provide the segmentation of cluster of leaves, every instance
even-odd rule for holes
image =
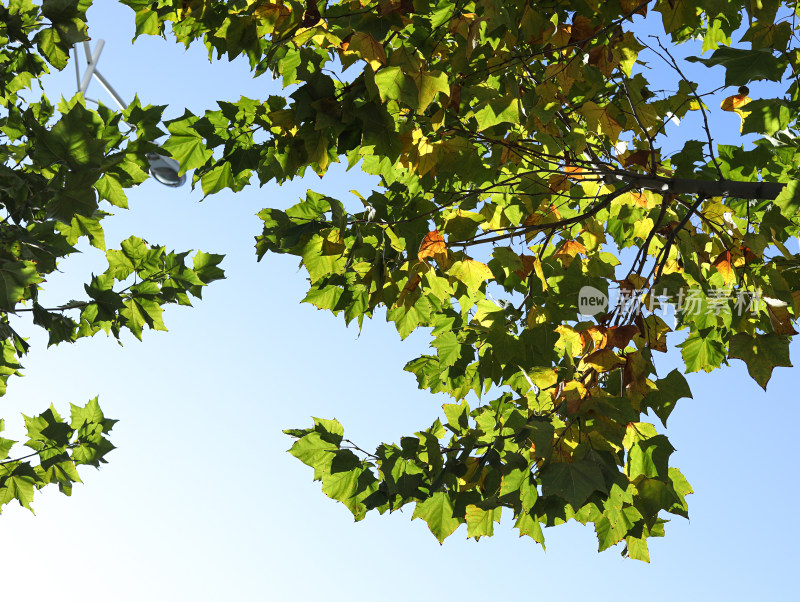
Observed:
[[[797,262],[783,244],[798,232],[797,146],[792,130],[800,99],[792,6],[775,0],[719,2],[592,0],[540,2],[390,0],[331,2],[239,0],[122,0],[134,10],[137,34],[172,34],[181,44],[204,43],[212,56],[246,57],[256,75],[271,74],[292,90],[287,98],[243,99],[198,116],[189,113],[166,124],[170,136],[164,146],[208,193],[243,188],[252,180],[281,182],[343,161],[379,178],[377,189],[357,197],[361,208],[313,191],[289,210],[265,209],[256,251],[296,254],[309,273],[307,302],[360,324],[381,308],[403,338],[419,327],[431,329],[433,353],[408,362],[421,387],[453,397],[433,426],[369,453],[345,439],[338,422],[318,419],[310,429],[292,430],[294,455],[312,467],[326,494],[346,505],[358,520],[369,510],[391,511],[410,503],[440,541],[466,522],[468,537],[490,536],[505,506],[522,532],[543,543],[541,528],[573,519],[594,524],[601,550],[623,541],[630,557],[648,559],[647,537],[663,535],[664,512],[686,517],[689,484],[669,462],[673,447],[644,416],[654,415],[665,424],[677,401],[692,394],[679,371],[658,377],[653,353],[666,351],[671,328],[652,311],[614,311],[586,321],[576,307],[580,290],[587,284],[606,294],[613,285],[645,302],[701,291],[701,307],[681,313],[676,327],[686,333],[680,347],[688,371],[712,370],[734,357],[745,361],[752,376],[765,388],[774,366],[789,365],[788,342],[800,302]],[[189,269],[185,257],[133,237],[106,253],[109,268],[85,286],[89,299],[46,309],[37,303],[40,286],[82,236],[103,250],[101,202],[125,208],[125,189],[145,179],[145,154],[156,149],[162,108],[133,104],[125,113],[88,109],[80,98],[53,106],[44,98],[32,102],[21,94],[51,66],[63,68],[71,44],[84,40],[86,0],[12,0],[0,3],[2,172],[0,238],[2,378],[16,373],[27,345],[8,320],[25,312],[49,332],[51,344],[95,334],[162,327],[161,305],[187,302],[220,273],[218,256],[198,254]],[[789,77],[785,98],[748,101],[742,131],[764,135],[754,146],[715,146],[709,130],[668,159],[662,151],[667,122],[706,108],[697,85],[687,80],[667,47],[636,36],[636,22],[651,9],[659,13],[673,44],[699,38],[710,57],[692,59],[725,70],[727,86]],[[48,482],[68,483],[91,440],[82,430],[87,423],[105,432],[106,422],[92,407],[68,425],[51,410],[27,423],[39,466],[3,462],[24,480],[1,480],[6,497],[29,501],[30,488]],[[676,89],[656,91],[635,65],[645,48],[676,73]],[[737,312],[738,297],[758,293],[757,311]],[[731,38],[747,18],[749,27],[736,48]]]
[[[16,441],[0,437],[0,508],[15,499],[24,507],[31,509],[34,491],[50,484],[57,484],[60,491],[67,495],[71,494],[72,484],[81,481],[76,468],[82,464],[97,467],[106,462],[104,456],[114,448],[107,436],[116,421],[105,418],[95,398],[82,407],[71,404],[71,416],[69,422],[62,418],[52,406],[38,417],[24,417],[28,439],[24,445],[34,451],[26,456],[15,459],[8,459],[9,453]],[[34,456],[39,461],[34,464],[26,459]],[[4,427],[4,422],[0,418],[0,433]]]
[[[251,180],[281,183],[312,170],[322,177],[332,163],[343,161],[379,178],[381,184],[353,204],[315,191],[288,210],[264,209],[256,253],[288,253],[300,257],[311,286],[304,301],[360,324],[381,308],[403,338],[419,327],[430,329],[433,352],[407,364],[422,388],[451,395],[455,402],[444,406],[445,421],[369,453],[345,439],[337,421],[316,419],[312,428],[286,431],[298,439],[290,452],[313,469],[327,495],[345,504],[359,520],[368,510],[393,511],[410,502],[440,542],[464,522],[470,538],[491,535],[504,507],[513,513],[521,533],[543,542],[541,528],[573,519],[594,525],[601,551],[624,540],[623,554],[647,561],[647,537],[663,535],[664,512],[686,517],[689,484],[668,461],[674,447],[644,416],[666,421],[679,399],[692,396],[680,371],[658,377],[653,353],[666,351],[672,329],[654,311],[611,311],[589,322],[578,313],[578,293],[587,284],[606,294],[615,286],[652,309],[655,301],[700,292],[700,305],[677,316],[686,371],[711,371],[735,357],[744,360],[752,376],[765,388],[774,366],[789,366],[788,343],[800,306],[798,260],[783,245],[799,228],[798,147],[791,130],[800,108],[800,55],[791,18],[795,9],[776,0],[720,2],[709,0],[507,2],[499,0],[364,0],[347,2],[122,0],[135,11],[137,34],[172,35],[182,44],[204,43],[211,57],[246,57],[256,75],[271,74],[291,89],[289,96],[224,103],[200,116],[188,113],[168,124],[168,148],[209,195],[225,188],[238,191]],[[725,68],[727,86],[790,76],[785,97],[749,101],[742,130],[763,135],[752,147],[715,145],[708,129],[668,159],[662,151],[667,123],[707,109],[697,84],[687,80],[668,47],[635,34],[648,9],[658,12],[672,44],[701,39],[705,66]],[[645,48],[675,75],[675,90],[655,91],[635,63]],[[736,48],[731,38],[746,19],[750,26]],[[752,312],[736,306],[747,296],[759,295]]]
[[[123,328],[140,338],[144,327],[165,330],[161,316],[165,303],[191,305],[189,295],[200,297],[203,286],[224,276],[218,265],[223,257],[200,252],[187,264],[188,252],[173,253],[134,236],[124,241],[119,249],[106,249],[102,220],[109,215],[105,208],[128,208],[125,191],[147,179],[147,153],[160,150],[153,142],[163,135],[159,125],[164,107],[142,106],[137,99],[122,114],[101,106],[91,111],[80,96],[54,104],[34,88],[49,70],[65,68],[72,45],[87,39],[85,16],[90,1],[46,0],[37,5],[29,0],[0,1],[0,155],[4,159],[0,165],[0,395],[5,393],[8,377],[20,374],[21,360],[30,347],[19,329],[37,326],[47,330],[49,346],[104,332],[119,338]],[[74,407],[69,424],[52,409],[35,419],[26,419],[30,440],[39,464],[8,459],[10,440],[0,440],[3,462],[0,477],[0,506],[15,498],[28,508],[33,489],[56,481],[67,494],[71,483],[77,480],[76,464],[97,464],[111,448],[103,437],[113,422],[104,419],[95,401],[82,410]],[[105,253],[109,268],[85,284],[86,300],[66,300],[54,307],[44,307],[39,299],[48,276],[58,268],[60,261],[76,251],[81,238]]]

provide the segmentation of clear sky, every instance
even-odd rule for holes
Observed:
[[[169,333],[146,332],[142,343],[126,336],[124,348],[103,336],[48,350],[37,332],[23,379],[11,379],[1,412],[12,435],[20,436],[20,412],[36,414],[52,403],[62,410],[98,395],[106,415],[120,420],[112,434],[117,447],[102,470],[85,469],[71,499],[48,489],[34,500],[35,513],[9,506],[0,519],[0,541],[5,552],[0,571],[3,600],[117,601],[152,600],[406,600],[549,599],[746,600],[785,597],[794,589],[798,539],[795,416],[800,368],[776,368],[766,394],[750,379],[741,360],[710,374],[688,375],[695,400],[682,400],[670,419],[668,433],[677,451],[672,457],[695,488],[688,521],[677,517],[667,525],[667,538],[650,540],[651,565],[620,558],[618,547],[598,555],[593,529],[575,524],[545,530],[548,551],[518,536],[507,516],[491,539],[467,540],[464,526],[440,546],[421,521],[411,521],[412,506],[390,516],[370,515],[358,524],[346,508],[323,495],[310,470],[285,452],[292,443],[281,429],[308,426],[311,416],[340,419],[349,438],[368,448],[431,425],[445,399],[417,389],[414,375],[402,371],[404,363],[427,350],[427,335],[420,331],[401,343],[393,326],[376,319],[360,332],[327,313],[300,304],[307,284],[294,259],[269,255],[257,264],[253,246],[261,207],[289,207],[310,187],[344,199],[354,187],[367,192],[372,183],[365,175],[334,166],[322,181],[316,175],[284,185],[221,193],[202,202],[200,190],[166,188],[151,180],[129,193],[130,210],[106,219],[106,243],[111,249],[132,233],[172,249],[225,253],[226,280],[211,284],[194,308],[171,307],[164,314]],[[143,103],[170,104],[170,115],[216,107],[213,101],[281,94],[278,83],[251,79],[243,61],[209,64],[203,48],[189,50],[157,38],[142,38],[132,47],[133,13],[126,7],[104,0],[89,11],[90,36],[107,40],[98,68],[126,100],[138,93]],[[67,261],[47,285],[45,298],[59,303],[82,296],[82,284],[104,264],[101,252],[90,249]],[[739,116],[715,109],[731,89],[708,100],[718,140],[738,144]],[[50,98],[75,93],[72,66],[46,82]],[[720,83],[724,72],[686,63],[686,70],[708,91]],[[699,117],[668,129],[674,140],[699,136]],[[672,353],[660,364],[664,375],[679,362]],[[88,96],[112,102],[94,82]],[[751,97],[768,96],[758,84],[751,86]],[[656,73],[667,70],[645,55]]]

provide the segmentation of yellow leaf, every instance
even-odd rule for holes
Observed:
[[[574,166],[565,166],[564,171],[571,179],[578,180],[584,179],[585,176],[583,175],[584,169],[580,167]]]
[[[560,249],[556,252],[555,256],[562,255],[566,255],[574,258],[578,254],[586,254],[587,250],[585,246],[579,242],[574,240],[569,240],[564,242]]]
[[[598,350],[608,346],[607,341],[607,328],[604,326],[593,326],[582,332],[582,336],[584,340],[590,339],[593,342],[594,350]]]
[[[648,209],[653,207],[649,206],[651,204],[647,196],[643,193],[635,191],[632,191],[623,196],[623,198],[627,199],[629,198],[633,200],[634,204],[640,207],[648,208]]]
[[[348,40],[348,47],[344,54],[355,54],[368,62],[375,72],[381,66],[386,64],[387,58],[383,45],[368,33],[360,32],[355,32]]]
[[[730,285],[735,279],[735,274],[731,262],[731,252],[726,250],[718,256],[714,262],[714,265],[723,277],[726,285]]]
[[[523,255],[519,255],[523,265],[523,270],[516,270],[515,273],[522,279],[528,278],[532,271],[540,281],[543,290],[547,290],[548,286],[544,274],[541,261],[538,256]]]
[[[607,136],[612,143],[616,143],[623,128],[620,123],[609,114],[607,106],[601,107],[591,101],[587,101],[581,106],[580,110],[586,119],[589,128]]]
[[[474,291],[478,290],[483,282],[492,278],[492,271],[486,264],[472,259],[466,259],[454,263],[448,272],[448,274],[465,284],[470,291]]]
[[[589,366],[601,373],[609,371],[619,367],[625,365],[625,360],[616,355],[611,349],[606,348],[594,352],[583,358],[581,363]]]
[[[328,151],[328,141],[325,135],[320,132],[313,141],[306,141],[306,148],[308,155],[308,159],[309,163],[316,163],[320,168],[316,171],[321,175],[325,172],[330,162]]]
[[[654,226],[654,221],[650,218],[639,219],[634,225],[633,234],[634,238],[639,238],[643,240],[646,240]]]
[[[565,242],[554,255],[554,257],[559,258],[562,262],[565,268],[568,268],[571,264],[576,255],[580,254],[587,255],[587,250],[585,246],[579,242],[574,240],[570,240]]]
[[[742,122],[740,126],[740,133],[742,129],[744,120],[750,113],[750,111],[745,111],[741,109],[751,101],[751,99],[745,95],[738,94],[736,95],[730,96],[723,100],[721,104],[721,109],[725,111],[737,113],[741,118]]]
[[[629,78],[630,78],[632,69],[636,61],[639,51],[643,50],[645,46],[641,45],[636,39],[633,33],[627,31],[621,39],[614,42],[614,49],[621,55],[619,61],[622,69]]]
[[[254,18],[258,19],[263,25],[267,25],[271,29],[277,27],[291,15],[291,7],[283,5],[282,3],[262,2],[257,7],[253,13]]]
[[[576,357],[582,355],[584,348],[584,340],[580,333],[569,326],[565,325],[559,325],[556,329],[560,337],[555,344],[555,349],[561,353],[567,354],[571,357]]]

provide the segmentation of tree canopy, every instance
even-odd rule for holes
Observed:
[[[208,195],[315,173],[324,180],[290,209],[265,208],[255,250],[260,260],[269,252],[297,255],[309,278],[306,302],[363,326],[366,318],[385,315],[403,339],[420,327],[431,334],[431,352],[407,363],[422,389],[452,397],[431,426],[369,452],[347,439],[339,421],[315,418],[311,427],[291,430],[293,455],[312,468],[326,495],[343,503],[359,521],[368,511],[391,512],[410,504],[440,542],[465,523],[468,538],[490,536],[504,513],[521,533],[544,545],[543,528],[574,520],[593,524],[601,551],[622,542],[622,554],[648,561],[647,538],[663,536],[667,514],[686,517],[691,486],[670,460],[673,448],[663,430],[678,400],[692,396],[682,372],[658,373],[657,355],[678,346],[687,372],[710,371],[738,358],[764,389],[776,366],[790,366],[789,343],[800,304],[798,262],[785,243],[800,232],[795,123],[800,101],[797,5],[773,0],[546,1],[540,2],[390,0],[310,3],[250,0],[120,0],[135,12],[136,35],[159,35],[206,46],[211,59],[248,60],[255,76],[278,78],[287,94],[219,103],[217,108],[162,122],[163,107],[133,102],[125,112],[88,108],[80,95],[55,106],[30,94],[30,85],[50,67],[64,68],[70,45],[86,39],[86,0],[2,1],[3,112],[2,261],[3,380],[18,372],[25,345],[10,319],[29,314],[55,344],[95,334],[163,328],[161,309],[165,303],[185,303],[221,274],[218,255],[173,253],[132,236],[117,250],[106,250],[109,269],[86,285],[87,299],[47,309],[37,304],[37,290],[82,237],[104,251],[101,202],[125,208],[125,190],[145,179],[147,152],[169,153]],[[23,459],[0,463],[0,500],[28,503],[34,487],[75,481],[74,464],[98,462],[110,445],[104,437],[111,425],[93,401],[66,424],[52,408],[29,423],[30,445],[41,458],[36,466]],[[675,47],[690,40],[702,44],[692,61],[722,72],[731,92],[719,107],[706,101],[714,92],[688,79]],[[376,177],[377,186],[340,200],[325,193],[324,174],[337,161]],[[720,109],[740,114],[742,141],[717,145],[706,115]],[[670,147],[669,123],[699,114],[704,125],[679,148]],[[775,98],[750,99],[749,83],[774,81]],[[654,38],[643,24],[659,12],[665,35]],[[661,309],[676,304],[672,325]],[[77,452],[92,444],[89,462]]]

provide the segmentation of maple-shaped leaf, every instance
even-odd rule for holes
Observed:
[[[585,246],[579,242],[574,240],[567,240],[563,244],[553,256],[560,258],[563,262],[565,267],[568,268],[571,264],[573,259],[579,254],[587,255],[587,250]]]
[[[449,274],[466,285],[469,290],[473,292],[478,290],[483,282],[492,278],[492,271],[486,264],[472,259],[466,259],[464,260],[455,262],[449,270]]]
[[[765,79],[773,81],[780,81],[785,67],[773,53],[772,49],[741,49],[722,46],[717,49],[710,58],[704,59],[697,57],[687,57],[686,60],[692,62],[700,62],[710,67],[718,65],[724,66],[726,70],[725,85],[744,85],[752,81]],[[696,11],[692,5],[691,12]]]
[[[530,512],[521,512],[514,526],[520,531],[520,537],[526,535],[530,537],[544,548],[544,537],[539,522],[532,516]]]
[[[501,517],[502,507],[485,510],[475,505],[469,505],[466,509],[466,513],[465,517],[468,528],[468,537],[473,537],[477,540],[482,536],[493,536],[493,522],[499,523]]]
[[[666,353],[667,351],[667,344],[666,335],[673,330],[657,315],[652,314],[644,318],[637,316],[636,321],[639,328],[641,338],[646,346],[651,349]]]
[[[696,372],[702,369],[706,372],[710,372],[714,369],[719,367],[725,358],[724,348],[716,333],[707,330],[694,332],[682,343],[676,346],[682,349],[681,352],[688,372]]]
[[[642,16],[647,16],[647,3],[639,0],[620,0],[620,5],[624,13],[627,14],[633,12]],[[670,6],[674,3],[670,2]]]
[[[541,470],[540,477],[543,488],[544,496],[557,495],[562,498],[576,508],[581,507],[589,496],[596,491],[607,492],[604,476],[599,465],[585,459],[571,464],[561,462],[550,464]]]
[[[622,349],[626,347],[634,336],[640,333],[640,331],[638,327],[634,325],[623,325],[625,326],[610,327],[606,333],[607,341],[606,343],[608,347],[614,347]]]
[[[342,45],[345,54],[354,54],[363,59],[376,71],[386,63],[387,58],[383,45],[368,33],[362,32],[354,32]]]
[[[636,206],[641,207],[648,208],[649,202],[648,198],[642,193],[634,191],[627,194],[631,198]]]
[[[627,168],[633,165],[638,165],[643,167],[647,167],[649,162],[652,151],[644,149],[640,149],[633,152],[623,159],[623,166]]]
[[[570,42],[572,44],[578,44],[589,41],[593,38],[594,34],[600,29],[600,25],[584,16],[576,15],[572,21],[570,35],[571,33]]]
[[[291,13],[291,7],[279,3],[263,2],[258,4],[254,11],[254,16],[263,22],[269,24],[273,27],[279,26]]]
[[[421,244],[418,253],[418,258],[421,262],[428,258],[438,259],[447,256],[447,249],[444,238],[439,231],[436,229],[427,233]]]
[[[589,128],[599,133],[607,136],[613,144],[619,139],[619,135],[623,130],[622,126],[609,112],[608,106],[601,107],[591,101],[587,101],[581,106],[580,111],[585,117]]]
[[[453,533],[463,521],[453,516],[454,512],[454,504],[447,492],[439,491],[434,493],[427,499],[423,502],[417,502],[413,514],[412,519],[419,518],[426,522],[430,530],[440,543],[443,543],[444,539]]]
[[[555,193],[564,192],[571,188],[571,184],[569,180],[569,176],[560,174],[551,174],[548,180],[548,186],[551,192]]]
[[[789,342],[788,338],[772,333],[752,336],[744,333],[739,333],[732,338],[730,344],[729,358],[740,359],[746,363],[749,375],[765,390],[770,379],[773,368],[778,366],[787,367],[792,367],[789,355]]]
[[[654,382],[648,380],[648,391],[645,396],[645,403],[652,409],[666,427],[667,420],[679,399],[684,398],[692,398],[691,390],[684,376],[675,368],[665,377]]]
[[[625,365],[625,360],[616,355],[611,349],[601,349],[590,354],[583,359],[583,362],[593,368],[598,372],[606,372]]]

